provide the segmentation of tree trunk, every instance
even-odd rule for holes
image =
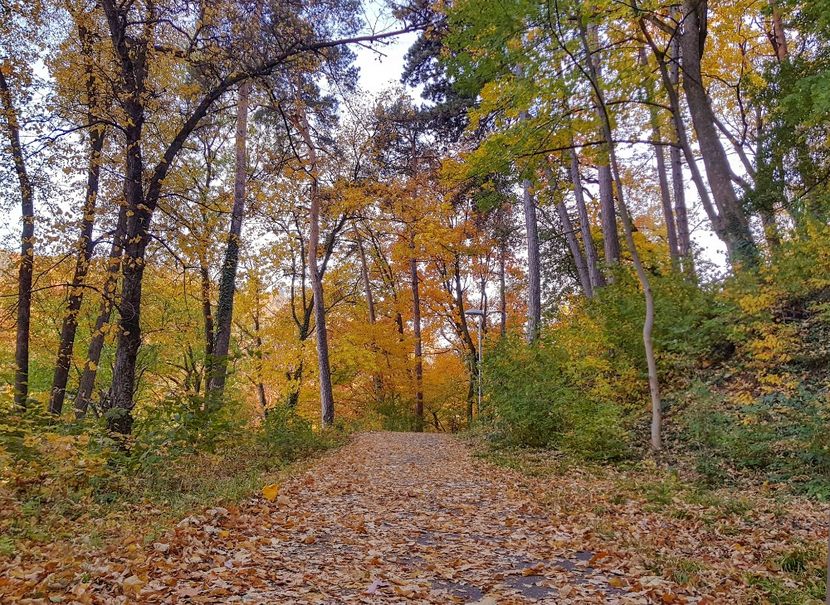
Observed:
[[[664,53],[656,44],[650,34],[644,20],[640,19],[639,25],[657,60],[662,82],[670,103],[675,136],[685,158],[702,205],[717,236],[726,244],[729,239],[724,229],[722,218],[715,208],[693,153],[684,122],[678,89],[678,62],[681,55],[679,40],[676,45],[670,46],[672,65],[672,72],[667,67]],[[682,184],[682,170],[679,154],[673,162],[673,182],[676,206],[682,203],[682,209],[677,207],[679,248],[684,249],[680,238],[685,238],[689,268],[693,270],[687,215],[685,204],[685,196]],[[682,17],[678,11],[678,20]],[[676,34],[675,39],[680,37]]]
[[[419,432],[423,431],[424,420],[423,415],[424,398],[423,389],[423,370],[421,324],[421,316],[419,286],[419,278],[418,274],[414,234],[410,233],[410,274],[413,310],[413,331],[415,339],[414,349],[415,361],[415,383],[416,389],[415,396],[415,430]]]
[[[527,239],[528,263],[528,322],[526,335],[528,342],[534,341],[539,335],[541,323],[541,282],[540,259],[538,229],[535,201],[531,191],[531,183],[529,179],[525,179],[522,183],[523,193],[523,205]]]
[[[331,426],[334,421],[334,403],[329,358],[328,340],[322,280],[317,262],[320,230],[320,202],[318,176],[318,164],[316,148],[311,138],[310,129],[304,110],[301,111],[296,123],[308,150],[308,166],[307,170],[311,180],[310,187],[310,222],[308,256],[309,275],[312,287],[319,371],[319,378],[321,401],[321,421],[323,426]]]
[[[633,224],[626,203],[614,144],[612,124],[602,89],[599,82],[598,74],[590,58],[588,64],[589,78],[593,91],[608,150],[609,161],[614,181],[617,186],[617,195],[626,243],[644,295],[646,309],[642,333],[648,372],[648,377],[651,400],[652,415],[651,428],[651,449],[658,452],[662,446],[662,408],[652,336],[655,312],[654,301],[649,279],[641,261],[633,236]],[[580,24],[579,32],[584,52],[590,57],[590,50],[586,29]]]
[[[671,261],[673,266],[678,270],[681,266],[681,256],[679,248],[678,239],[672,203],[671,194],[666,167],[663,146],[657,143],[654,147],[656,162],[656,169],[658,176],[662,209],[667,235],[667,242]],[[655,125],[653,132],[656,141],[660,140],[661,135],[659,127]]]
[[[694,274],[694,267],[691,255],[691,242],[688,221],[688,213],[685,198],[685,187],[682,168],[681,150],[678,146],[681,140],[681,134],[678,130],[677,120],[673,119],[672,124],[673,145],[669,147],[676,227],[679,254],[683,260],[684,269],[687,273]],[[664,86],[670,87],[673,92],[673,96],[676,100],[679,81],[679,66],[680,58],[679,35],[674,35],[669,47],[669,60],[668,81],[664,81]],[[676,8],[671,12],[679,21],[681,12]],[[666,69],[661,60],[661,72]],[[675,109],[672,105],[672,113],[674,118]],[[679,105],[675,111],[680,111]]]
[[[20,139],[20,126],[12,94],[2,70],[0,70],[0,104],[5,115],[6,132],[21,196],[21,215],[22,219],[21,248],[18,275],[18,290],[16,316],[16,333],[14,403],[18,408],[24,409],[27,405],[29,380],[29,348],[32,290],[34,263],[34,191],[26,167]]]
[[[556,211],[562,226],[564,236],[576,268],[579,283],[584,294],[588,297],[593,297],[593,289],[586,262],[578,243],[576,233],[566,206],[563,199],[556,203]],[[551,170],[548,166],[545,171],[549,187],[553,188],[554,178]]]
[[[211,281],[206,259],[203,254],[200,254],[199,262],[200,284],[200,292],[203,320],[203,326],[205,342],[205,368],[207,372],[207,379],[211,378],[209,370],[213,358],[214,334],[214,326],[213,313],[211,299]]]
[[[82,211],[81,233],[77,243],[77,258],[70,290],[66,313],[63,320],[49,405],[50,412],[59,416],[62,412],[78,322],[78,318],[84,295],[84,285],[94,248],[94,243],[92,238],[95,216],[101,165],[101,154],[106,134],[102,127],[95,127],[90,132],[90,157],[87,176],[86,196]]]
[[[264,369],[263,356],[264,356],[261,332],[261,315],[260,282],[257,276],[256,289],[256,296],[254,314],[254,328],[256,351],[257,391],[260,406],[264,413],[268,409],[268,404],[265,387],[263,379]]]
[[[661,204],[666,230],[667,241],[672,267],[676,270],[681,269],[681,258],[674,214],[672,204],[672,194],[669,184],[665,158],[661,125],[655,102],[654,87],[651,80],[647,79],[644,84],[645,97],[648,105],[650,125],[652,130],[653,146],[655,154],[656,170],[660,192]],[[648,68],[648,61],[646,55],[645,48],[640,48],[639,61],[643,67]]]
[[[500,337],[506,337],[506,321],[507,317],[506,300],[506,243],[503,238],[499,245],[499,302],[500,324]]]
[[[102,301],[88,350],[86,362],[79,383],[78,392],[74,403],[76,418],[83,418],[89,407],[94,389],[98,366],[106,334],[106,329],[109,324],[114,303],[120,270],[123,251],[122,243],[126,226],[126,209],[123,205],[119,210],[118,219],[107,263],[105,279],[102,290]]]
[[[146,204],[143,186],[143,162],[141,145],[144,116],[143,107],[131,99],[124,108],[129,118],[130,126],[125,129],[126,139],[126,165],[124,181],[124,198],[127,208],[126,234],[124,248],[122,288],[119,307],[120,318],[113,376],[108,403],[105,410],[109,429],[122,434],[130,434],[133,422],[132,413],[135,384],[137,356],[141,341],[141,326],[140,315],[146,247],[149,239],[150,210]]]
[[[245,209],[247,126],[250,83],[246,81],[240,85],[237,109],[235,141],[235,165],[234,196],[230,227],[218,294],[216,321],[216,331],[212,353],[211,374],[208,390],[211,407],[219,407],[221,401],[227,376],[227,366],[231,332],[235,289],[242,227]]]
[[[353,231],[355,235],[360,262],[361,278],[363,283],[367,304],[367,313],[370,326],[376,324],[376,312],[374,298],[372,290],[368,264],[362,238],[356,226],[357,225],[353,225]],[[381,374],[376,371],[372,373],[372,382],[375,399],[380,400],[382,395],[383,387],[383,382]],[[373,333],[372,338],[371,349],[374,354],[378,354],[378,347]]]
[[[779,62],[784,62],[789,60],[789,53],[787,40],[780,9],[775,0],[770,0],[769,4],[771,9],[771,30],[768,34],[773,49]]]
[[[758,262],[757,248],[751,234],[748,221],[733,187],[729,162],[721,142],[710,101],[702,82],[701,63],[706,37],[707,0],[683,0],[683,25],[680,36],[680,42],[684,75],[683,85],[712,194],[722,220],[722,228],[732,263],[754,265]]]
[[[579,168],[578,158],[575,149],[570,150],[570,177],[574,190],[574,195],[580,222],[580,228],[583,245],[590,283],[593,291],[605,285],[605,279],[599,267],[596,249],[594,244],[589,216],[587,211]]]
[[[98,93],[92,64],[93,42],[90,32],[84,25],[78,24],[78,33],[85,60],[87,107],[87,122],[89,129],[89,159],[85,200],[82,209],[82,217],[80,235],[77,244],[77,257],[66,310],[62,325],[54,375],[50,396],[49,409],[52,414],[61,415],[73,352],[78,318],[84,295],[84,284],[94,249],[94,243],[92,239],[98,193],[103,148],[106,136],[105,126],[95,124],[98,100]]]
[[[620,247],[617,229],[616,213],[611,170],[608,164],[603,161],[597,166],[599,186],[600,210],[600,216],[603,238],[605,260],[606,266],[614,266],[620,263]]]

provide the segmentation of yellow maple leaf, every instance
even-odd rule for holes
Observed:
[[[272,502],[277,498],[279,491],[279,484],[273,483],[275,484],[270,484],[263,487],[262,492],[263,497]]]

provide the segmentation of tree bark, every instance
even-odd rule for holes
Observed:
[[[502,338],[506,336],[506,321],[507,317],[506,298],[506,243],[503,238],[499,245],[499,302],[500,324],[500,335]]]
[[[522,183],[523,193],[523,206],[527,240],[528,262],[528,322],[526,335],[528,342],[534,341],[539,335],[541,323],[541,279],[539,241],[535,201],[531,189],[532,185],[529,179],[525,179]]]
[[[593,291],[605,285],[605,279],[599,267],[596,249],[594,244],[589,216],[587,211],[579,168],[578,157],[574,148],[570,150],[570,177],[574,190],[574,195],[580,223],[580,229],[590,282]]]
[[[33,274],[34,268],[34,191],[26,166],[20,139],[20,128],[18,116],[10,88],[4,74],[0,71],[0,104],[5,115],[6,132],[21,196],[21,215],[22,219],[21,248],[18,275],[18,290],[16,314],[16,331],[14,405],[21,409],[25,409],[28,400],[29,374],[29,347]]]
[[[600,163],[597,167],[599,186],[600,210],[600,217],[603,239],[605,262],[606,266],[614,266],[620,263],[620,244],[617,230],[616,211],[613,189],[611,167],[606,163]]]
[[[353,225],[353,230],[356,240],[360,263],[361,278],[367,303],[367,311],[369,324],[373,326],[376,322],[376,311],[368,264],[361,234],[355,225]],[[383,380],[381,375],[378,371],[373,371],[372,376],[372,382],[375,399],[380,400],[382,396],[383,386]],[[373,332],[372,337],[371,349],[374,354],[378,354],[378,348]]]
[[[729,238],[724,229],[722,218],[715,208],[691,147],[684,122],[678,87],[678,63],[682,52],[678,42],[672,55],[672,74],[667,67],[664,54],[657,46],[650,34],[644,20],[638,21],[642,31],[657,60],[664,88],[670,102],[675,136],[685,159],[702,205],[716,235],[727,245]],[[684,234],[688,251],[685,256],[689,257],[688,267],[694,269],[692,264],[688,224],[684,193],[682,189],[682,172],[679,155],[673,165],[673,175],[676,205],[682,202],[682,209],[677,209],[679,235]],[[680,38],[678,33],[674,38]]]
[[[423,366],[422,351],[421,318],[419,283],[414,235],[410,233],[409,245],[410,249],[410,275],[413,311],[413,330],[415,341],[414,345],[415,367],[415,431],[419,432],[423,431],[424,422],[423,411],[424,402],[423,383]]]
[[[207,261],[204,257],[204,254],[200,254],[199,263],[200,285],[200,295],[202,308],[205,354],[207,378],[210,379],[210,369],[213,358],[214,334],[214,323],[211,299],[211,281]]]
[[[216,329],[212,353],[211,368],[211,376],[208,389],[208,394],[211,408],[220,407],[227,376],[227,368],[233,313],[233,304],[236,287],[236,278],[238,266],[242,227],[245,213],[247,128],[250,83],[246,81],[239,85],[235,139],[235,169],[233,206],[225,256],[223,264],[217,300]]]
[[[49,402],[49,409],[52,414],[60,415],[62,411],[77,329],[78,317],[83,300],[85,281],[94,249],[93,234],[101,168],[102,152],[107,132],[103,126],[95,125],[98,96],[93,69],[91,64],[92,42],[89,32],[83,25],[78,25],[79,36],[87,63],[86,71],[87,121],[91,129],[89,133],[89,159],[85,199],[82,209],[82,217],[80,235],[77,244],[77,258],[69,294],[66,313],[63,319],[54,375]]]
[[[789,60],[789,53],[787,40],[780,8],[775,0],[770,0],[769,3],[771,10],[771,30],[768,34],[773,49],[779,62],[784,62]]]
[[[304,110],[301,109],[297,121],[298,128],[308,150],[308,173],[310,177],[310,221],[308,253],[309,275],[312,287],[318,359],[321,402],[321,421],[323,426],[331,426],[334,421],[334,404],[329,357],[328,340],[322,280],[317,262],[320,230],[320,202],[318,176],[318,162],[316,148],[311,138],[310,129]]]
[[[123,239],[126,226],[126,208],[122,205],[119,210],[117,223],[113,236],[113,240],[107,262],[106,275],[102,290],[102,299],[96,323],[88,349],[87,357],[79,383],[78,392],[74,403],[76,417],[81,419],[85,416],[90,404],[97,374],[97,370],[106,334],[106,329],[110,321],[112,311],[114,304],[123,251]]]
[[[719,136],[712,107],[702,81],[701,62],[706,38],[707,0],[683,0],[683,25],[680,36],[680,42],[684,75],[683,86],[700,148],[712,195],[719,212],[730,258],[733,264],[755,265],[758,261],[757,249],[751,233],[746,215],[743,211],[732,184],[731,169]]]
[[[590,58],[591,53],[585,27],[580,23],[579,31],[583,49],[588,57],[588,77],[593,90],[604,136],[607,143],[609,162],[617,189],[617,195],[626,243],[643,292],[646,309],[642,333],[648,372],[648,378],[652,409],[651,430],[651,449],[656,452],[662,448],[662,407],[652,335],[655,311],[653,294],[648,276],[641,261],[633,236],[633,223],[626,204],[615,147],[613,143],[613,130],[611,120],[596,68]]]
[[[685,199],[685,187],[682,166],[681,150],[678,146],[681,140],[681,134],[678,130],[678,120],[672,119],[672,129],[673,145],[669,147],[674,207],[678,246],[678,252],[683,260],[683,268],[689,273],[694,274],[694,266],[691,254],[691,242],[688,221],[688,212]],[[664,80],[663,85],[671,88],[676,99],[679,82],[679,69],[680,57],[679,36],[675,34],[672,38],[669,48],[669,58],[668,81]],[[675,8],[672,12],[679,19],[679,10]],[[666,69],[661,60],[661,73]],[[674,119],[675,109],[672,105],[672,113]],[[681,110],[678,105],[677,111]]]
[[[593,289],[586,262],[578,243],[575,230],[566,206],[563,199],[556,203],[556,210],[562,227],[563,233],[576,269],[579,283],[584,294],[588,297],[593,297]],[[546,167],[545,172],[548,184],[555,196],[554,187],[554,179],[552,171],[549,167]]]

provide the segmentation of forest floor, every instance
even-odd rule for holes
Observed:
[[[52,587],[28,603],[407,603],[656,603],[791,602],[773,598],[769,582],[778,582],[784,589],[799,588],[795,568],[812,566],[812,555],[798,555],[798,548],[815,549],[821,537],[820,507],[805,502],[771,505],[721,500],[686,503],[679,488],[639,483],[629,475],[623,483],[618,474],[599,478],[572,470],[565,476],[525,466],[518,470],[483,459],[459,439],[444,434],[362,433],[279,485],[266,486],[261,494],[236,507],[214,507],[187,517],[148,544],[133,543],[86,562],[82,573],[61,580],[57,569],[50,584],[44,569],[26,571],[39,577],[38,586]],[[773,562],[790,552],[789,570]]]

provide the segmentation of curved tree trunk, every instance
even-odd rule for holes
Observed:
[[[600,85],[597,71],[590,57],[591,53],[587,33],[584,26],[580,24],[579,32],[583,49],[588,57],[588,75],[593,91],[604,135],[607,144],[610,165],[617,188],[617,195],[626,243],[643,292],[646,309],[642,333],[648,372],[648,378],[652,410],[651,433],[651,449],[658,452],[662,446],[662,407],[652,335],[655,313],[654,299],[649,279],[641,260],[633,236],[633,224],[626,204],[615,147],[613,143],[613,130],[603,91]]]

